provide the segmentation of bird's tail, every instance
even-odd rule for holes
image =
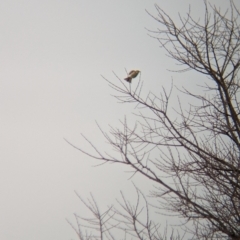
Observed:
[[[131,83],[132,79],[131,77],[128,77],[123,79],[125,80],[130,83]]]

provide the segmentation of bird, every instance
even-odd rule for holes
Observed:
[[[132,70],[127,74],[129,75],[125,78],[123,79],[125,80],[130,83],[131,83],[133,77],[134,78],[138,76],[136,75],[138,75],[140,71],[138,70]]]

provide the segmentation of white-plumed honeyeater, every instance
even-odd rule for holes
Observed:
[[[133,78],[134,78],[138,75],[140,71],[138,70],[131,70],[126,78],[123,79],[127,81],[130,83],[131,83],[132,79]]]

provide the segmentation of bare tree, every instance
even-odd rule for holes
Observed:
[[[111,128],[109,134],[100,129],[105,137],[117,154],[103,153],[90,141],[86,139],[93,148],[93,152],[87,152],[83,149],[77,148],[82,152],[100,161],[118,163],[127,165],[134,170],[134,174],[140,174],[153,183],[155,190],[151,192],[152,196],[159,201],[157,206],[150,206],[144,194],[136,188],[138,199],[137,204],[133,205],[128,202],[122,194],[123,200],[119,202],[121,210],[116,207],[110,207],[101,214],[94,199],[88,203],[83,201],[85,205],[95,215],[95,220],[88,221],[99,234],[95,235],[85,235],[78,231],[80,240],[91,239],[116,238],[111,233],[113,229],[117,229],[125,234],[122,238],[152,239],[167,239],[166,231],[162,235],[158,224],[151,221],[149,214],[149,207],[175,214],[185,220],[185,232],[193,239],[240,239],[240,108],[239,104],[240,82],[239,78],[240,56],[240,34],[239,12],[232,0],[228,11],[224,12],[205,2],[205,15],[203,21],[194,19],[189,11],[185,18],[180,16],[180,27],[175,23],[169,15],[156,4],[157,16],[150,15],[159,23],[159,30],[150,32],[151,36],[157,39],[170,57],[177,61],[181,66],[180,72],[190,70],[196,71],[205,76],[197,94],[189,91],[186,87],[179,91],[189,97],[189,102],[196,102],[183,107],[179,99],[179,105],[174,108],[169,105],[172,89],[169,93],[163,88],[160,96],[150,92],[147,96],[143,96],[141,81],[131,87],[116,76],[119,81],[119,85],[105,79],[116,92],[115,97],[122,103],[135,103],[138,109],[136,124],[132,127],[127,124],[127,120],[122,122],[122,129]],[[168,237],[179,239],[180,235],[176,233]],[[145,208],[145,219],[139,216]],[[170,114],[173,108],[176,116]],[[140,205],[140,198],[144,204]]]

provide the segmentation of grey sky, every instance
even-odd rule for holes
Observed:
[[[154,1],[124,0],[118,1],[104,0],[100,1],[64,0],[10,0],[0,2],[0,142],[0,187],[1,191],[0,204],[0,239],[15,240],[53,240],[77,239],[74,232],[64,218],[74,221],[71,215],[75,212],[84,213],[85,209],[81,207],[73,190],[84,196],[88,197],[91,191],[102,206],[113,201],[118,196],[121,189],[127,192],[133,187],[124,167],[110,165],[97,168],[91,168],[96,162],[86,157],[68,145],[62,138],[66,138],[75,145],[86,146],[80,134],[83,133],[95,142],[98,146],[103,147],[105,143],[95,124],[96,119],[106,131],[109,123],[114,126],[118,124],[118,119],[123,119],[124,115],[131,118],[132,106],[119,105],[111,95],[113,92],[100,74],[112,81],[117,81],[112,72],[113,71],[121,78],[125,77],[125,70],[140,69],[145,89],[160,91],[161,86],[170,87],[171,76],[181,86],[187,81],[188,86],[193,87],[185,75],[174,74],[166,70],[175,67],[174,62],[165,56],[165,52],[159,48],[158,42],[148,36],[145,28],[156,30],[157,24],[145,11],[145,9],[155,15],[154,3],[156,2],[168,13],[176,19],[178,11],[185,15],[191,2],[193,15],[200,15],[203,8],[203,0],[170,0]],[[229,4],[224,0],[215,0],[209,2],[216,3],[223,9]],[[141,186],[150,187],[142,181]]]

